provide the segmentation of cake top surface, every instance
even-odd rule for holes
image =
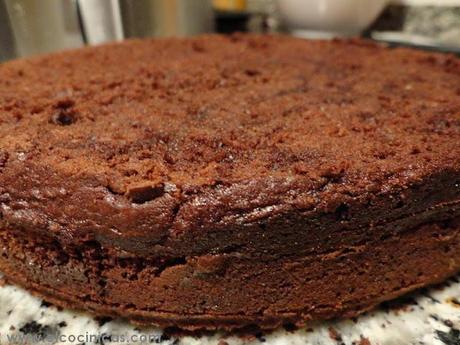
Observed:
[[[266,193],[282,193],[284,201],[306,203],[306,196],[301,200],[289,192],[298,180],[324,187],[324,181],[334,179],[355,188],[382,188],[393,179],[400,184],[402,179],[417,180],[437,169],[458,169],[460,158],[460,61],[453,56],[402,49],[389,49],[361,40],[308,41],[280,36],[233,35],[227,36],[210,35],[187,39],[165,39],[135,40],[14,61],[0,65],[0,166],[40,166],[68,178],[93,176],[114,195],[123,195],[134,203],[142,204],[167,194],[178,200],[188,194],[199,194],[200,190],[264,180]],[[292,187],[277,191],[284,182]]]
[[[131,41],[7,63],[0,66],[0,139],[2,151],[19,154],[69,172],[105,173],[115,190],[122,192],[135,185],[164,183],[206,185],[266,176],[290,177],[346,169],[364,172],[383,169],[396,170],[435,159],[458,159],[460,108],[460,69],[458,59],[449,56],[431,55],[400,49],[389,50],[361,42],[310,42],[284,37],[233,36],[229,37],[210,36],[186,40],[176,39]]]

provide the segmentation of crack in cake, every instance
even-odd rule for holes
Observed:
[[[460,61],[454,56],[398,48],[391,49],[360,40],[307,41],[282,36],[214,35],[185,39],[135,40],[8,62],[0,65],[0,269],[9,280],[60,306],[88,310],[101,315],[119,315],[137,323],[189,329],[233,329],[254,326],[269,330],[286,323],[300,325],[308,321],[356,315],[384,301],[425,285],[437,283],[460,270]]]

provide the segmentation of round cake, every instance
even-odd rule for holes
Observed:
[[[284,324],[302,325],[307,321],[357,315],[381,302],[444,279],[460,271],[460,60],[453,56],[399,48],[391,49],[361,40],[310,41],[280,36],[235,35],[227,36],[210,35],[187,39],[135,40],[14,61],[0,65],[0,270],[9,280],[57,305],[91,311],[99,315],[121,316],[138,323],[186,329],[234,329],[254,326],[270,330]]]

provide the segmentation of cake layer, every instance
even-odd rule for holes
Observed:
[[[101,314],[117,314],[140,322],[188,328],[236,328],[252,325],[270,329],[282,323],[351,315],[406,291],[435,282],[458,271],[457,245],[460,191],[460,60],[453,56],[398,48],[391,49],[361,40],[307,41],[283,36],[213,35],[186,39],[134,40],[10,62],[0,65],[0,225],[2,247],[0,267],[10,279],[60,304],[95,311]]]
[[[129,317],[133,322],[189,329],[230,329],[257,326],[270,329],[288,323],[303,325],[306,321],[356,315],[382,302],[423,286],[439,282],[460,270],[460,218],[425,224],[395,236],[364,243],[346,250],[302,257],[283,257],[270,261],[261,261],[242,256],[237,253],[199,256],[165,264],[154,263],[143,258],[125,259],[89,245],[80,255],[68,256],[69,252],[57,244],[42,243],[40,238],[25,238],[16,232],[3,229],[0,233],[0,268],[11,281],[26,287],[45,299],[60,306],[90,310],[100,315]]]
[[[441,202],[458,199],[460,166],[460,62],[453,56],[420,52],[404,49],[389,49],[363,41],[307,41],[279,36],[237,36],[208,36],[182,40],[176,39],[132,41],[0,64],[0,200],[3,219],[16,227],[53,234],[61,243],[94,240],[132,252],[151,254],[163,249],[174,251],[178,238],[202,236],[203,241],[178,248],[177,252],[193,248],[195,254],[222,248],[222,240],[234,241],[227,229],[292,214],[331,223],[351,218],[352,227],[381,222],[419,212]],[[213,242],[213,236],[225,236]],[[220,234],[207,236],[207,231]],[[242,243],[249,243],[251,234]]]
[[[389,49],[364,41],[308,41],[280,36],[205,36],[192,39],[137,40],[0,64],[0,208],[4,221],[16,227],[53,236],[61,243],[76,244],[91,240],[140,255],[183,255],[230,250],[227,246],[243,246],[254,253],[275,248],[284,252],[303,250],[281,237],[295,238],[301,235],[303,243],[313,236],[329,236],[390,221],[423,211],[440,203],[458,200],[460,175],[460,63],[456,57],[401,49]]]

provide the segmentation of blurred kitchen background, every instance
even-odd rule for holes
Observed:
[[[460,0],[0,0],[0,61],[64,49],[79,47],[88,44],[98,44],[132,37],[185,36],[213,32],[226,33],[237,32],[281,32],[308,38],[327,38],[341,36],[362,36],[396,45],[413,45],[421,48],[460,53]]]

